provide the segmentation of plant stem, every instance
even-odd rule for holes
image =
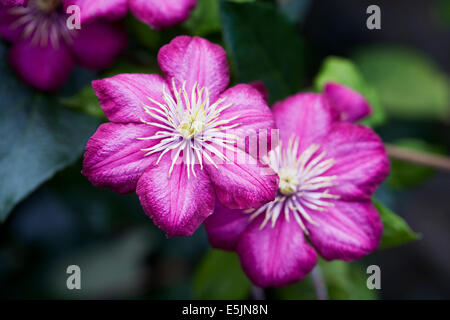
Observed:
[[[317,300],[328,300],[328,294],[326,286],[321,270],[319,266],[315,266],[311,273],[312,279],[316,294]]]
[[[252,286],[252,290],[251,291],[253,300],[266,300],[264,289],[261,288],[256,286]]]
[[[388,155],[394,158],[405,161],[410,162],[421,165],[427,166],[446,171],[450,171],[450,158],[444,156],[436,155],[418,151],[412,150],[408,148],[400,147],[388,144],[384,144]]]

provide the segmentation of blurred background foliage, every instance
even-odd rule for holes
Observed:
[[[231,83],[263,81],[269,91],[269,105],[299,91],[320,91],[328,80],[350,86],[365,96],[373,107],[373,114],[362,122],[376,130],[387,143],[422,152],[448,155],[450,146],[450,98],[449,83],[450,61],[450,0],[378,0],[382,15],[382,30],[366,29],[367,9],[371,1],[335,0],[253,0],[198,0],[198,5],[189,19],[181,25],[155,32],[129,15],[124,22],[130,36],[130,45],[113,67],[96,74],[79,68],[60,92],[50,95],[37,92],[20,82],[8,66],[6,57],[8,46],[0,41],[0,218],[0,298],[36,298],[207,299],[244,299],[252,297],[252,286],[243,273],[235,254],[210,249],[203,229],[199,229],[191,238],[166,238],[144,214],[135,194],[125,196],[94,188],[80,173],[82,151],[88,138],[105,118],[90,84],[93,79],[131,72],[159,73],[156,57],[159,48],[178,34],[199,35],[226,47],[231,68]],[[319,261],[330,299],[450,298],[450,256],[448,252],[450,220],[449,201],[450,173],[391,158],[392,168],[390,176],[377,192],[375,201],[385,227],[380,250],[357,263]],[[265,290],[269,299],[312,299],[316,297],[312,278],[311,274],[303,281],[289,287]],[[82,290],[66,290],[66,267],[71,264],[80,265],[82,272]],[[369,291],[366,285],[368,264],[378,264],[382,271],[382,290]]]

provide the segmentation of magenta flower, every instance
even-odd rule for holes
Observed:
[[[0,0],[0,7],[3,6],[22,6],[26,4],[27,2],[27,0]]]
[[[165,230],[168,236],[191,235],[197,228],[214,210],[216,195],[223,205],[240,209],[256,207],[274,199],[278,183],[278,177],[270,168],[251,156],[246,145],[235,149],[236,140],[242,140],[252,132],[263,132],[274,128],[275,124],[270,110],[259,92],[249,85],[241,84],[226,90],[229,82],[229,73],[225,51],[219,46],[197,37],[179,36],[159,50],[158,61],[165,77],[154,74],[124,74],[93,82],[93,86],[99,99],[101,107],[111,122],[101,125],[86,146],[82,173],[97,187],[107,187],[119,193],[136,192],[145,211],[161,229]],[[254,159],[253,163],[240,160],[247,157]]]
[[[65,24],[68,18],[63,9],[63,3],[59,0],[29,0],[26,7],[0,8],[0,36],[13,43],[9,56],[11,65],[26,82],[38,89],[45,91],[56,90],[63,84],[70,74],[75,63],[91,69],[102,69],[108,67],[114,60],[125,46],[127,41],[126,36],[122,29],[115,25],[94,19],[90,22],[82,24],[80,30],[69,30]]]
[[[140,20],[154,28],[159,29],[171,26],[175,24],[180,23],[187,19],[191,10],[196,6],[198,0],[94,0],[64,0],[66,6],[74,4],[80,6],[83,21],[87,21],[94,17],[102,16],[106,19],[115,20],[125,17],[128,9]]]
[[[317,261],[316,251],[327,260],[338,259],[349,261],[358,259],[376,249],[380,241],[382,226],[378,212],[371,202],[371,197],[376,188],[388,176],[389,162],[382,143],[378,136],[369,128],[339,120],[345,118],[357,119],[368,113],[367,104],[359,100],[360,95],[345,87],[335,84],[329,84],[323,95],[310,93],[297,94],[275,105],[273,111],[281,142],[269,155],[266,160],[280,178],[276,200],[247,211],[226,209],[218,203],[215,213],[204,222],[212,247],[237,251],[244,271],[254,284],[262,287],[287,285],[300,280],[314,267]]]

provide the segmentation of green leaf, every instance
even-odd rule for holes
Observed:
[[[281,1],[277,1],[279,7],[282,13],[286,16],[288,20],[294,23],[302,23],[312,3],[312,0],[283,0]]]
[[[438,14],[446,25],[449,26],[450,26],[450,1],[446,0],[439,0],[437,4],[437,8]]]
[[[136,38],[138,42],[144,46],[149,49],[155,49],[158,47],[160,40],[160,32],[151,28],[146,24],[142,22],[134,17],[129,15],[126,20],[127,30]]]
[[[395,116],[407,119],[429,119],[448,120],[450,113],[450,103],[449,82],[445,74],[426,56],[413,50],[398,47],[382,46],[375,46],[360,50],[355,56],[355,61],[370,84],[377,90],[382,104],[388,112]]]
[[[424,166],[392,158],[391,159],[391,170],[386,182],[392,189],[399,189],[410,188],[419,185],[429,179],[433,174],[435,170],[429,167]],[[433,145],[421,140],[415,139],[401,139],[393,143],[394,145],[428,153],[443,154],[443,148]]]
[[[384,229],[380,246],[380,248],[386,248],[398,246],[418,239],[419,235],[411,230],[407,223],[399,216],[394,213],[389,209],[379,202],[374,200],[375,205],[380,214]]]
[[[233,66],[239,82],[246,83],[259,80],[264,82],[269,92],[269,99],[273,102],[284,98],[299,91],[304,77],[305,63],[305,49],[303,41],[293,25],[272,5],[265,3],[238,3],[226,1],[221,1],[220,8],[224,39]]]
[[[335,261],[327,262],[320,259],[318,264],[324,280],[327,290],[329,299],[334,300],[369,300],[376,299],[376,294],[373,290],[369,290],[366,284],[367,276],[361,266],[356,263],[349,263],[342,261]],[[296,299],[307,300],[312,300],[317,299],[311,273],[303,280],[296,284],[282,288],[276,290],[277,297],[281,299],[298,300]]]
[[[184,23],[184,27],[189,30],[191,34],[199,36],[203,36],[207,35],[211,33],[220,31],[219,4],[218,0],[198,0],[198,3],[196,7],[192,12],[189,19]]]
[[[7,64],[6,55],[7,51],[5,46],[0,43],[0,112],[2,116],[0,120],[0,189],[0,221],[4,221],[14,206],[57,172],[74,162],[80,157],[89,136],[94,132],[98,122],[90,117],[67,109],[58,104],[55,98],[38,94],[20,81],[13,75]]]
[[[239,260],[236,254],[219,250],[212,250],[204,257],[197,269],[194,279],[193,287],[195,299],[244,299],[249,296],[251,288],[251,284],[241,269]]]
[[[362,94],[368,101],[372,108],[372,114],[361,122],[362,123],[373,127],[381,124],[385,122],[386,118],[384,110],[374,89],[368,85],[361,73],[354,63],[350,60],[343,58],[331,56],[324,61],[320,70],[314,81],[315,89],[320,92],[324,89],[323,88],[327,82],[336,82],[349,87]]]
[[[103,111],[100,107],[97,97],[94,90],[91,86],[86,87],[74,96],[67,98],[62,99],[61,102],[64,106],[85,112],[87,114],[105,121],[106,117]]]

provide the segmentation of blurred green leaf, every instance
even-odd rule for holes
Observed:
[[[382,104],[388,112],[395,116],[407,119],[427,119],[448,120],[450,113],[450,103],[449,82],[444,73],[427,57],[419,52],[405,48],[385,46],[366,47],[355,54],[355,61],[369,83],[377,90]]]
[[[249,296],[251,288],[251,284],[241,269],[240,263],[236,254],[219,250],[213,250],[208,252],[199,265],[196,271],[193,285],[194,295],[194,299],[244,299]]]
[[[374,127],[384,123],[386,119],[384,110],[374,89],[368,85],[361,73],[353,62],[347,59],[333,56],[330,56],[324,61],[320,70],[314,81],[315,89],[320,92],[324,89],[323,88],[327,82],[336,82],[349,87],[362,94],[370,104],[372,108],[372,114],[361,122],[364,124]]]
[[[103,78],[112,77],[119,74],[126,73],[147,73],[145,74],[161,73],[155,59],[150,61],[146,61],[149,65],[141,65],[125,60],[120,60],[115,63],[112,67],[108,69],[106,73],[102,76]],[[144,58],[149,58],[148,56]]]
[[[447,25],[448,26],[450,26],[450,1],[448,0],[439,0],[437,4],[437,13],[443,20]]]
[[[138,40],[140,44],[150,49],[155,49],[158,47],[160,39],[160,32],[151,28],[146,24],[140,21],[133,16],[129,15],[126,20],[127,30]]]
[[[61,102],[64,106],[78,110],[79,110],[87,114],[102,120],[106,120],[106,118],[103,111],[100,107],[97,97],[92,87],[86,87],[77,94],[69,98],[64,98]]]
[[[294,23],[301,23],[304,19],[311,5],[312,0],[277,0],[278,5],[281,11],[288,19],[290,21]]]
[[[434,169],[416,164],[391,158],[391,171],[386,181],[389,186],[394,189],[401,189],[416,186],[424,182],[432,176],[434,172]],[[414,150],[430,153],[442,154],[444,149],[421,140],[415,139],[402,139],[393,143],[394,145],[407,148]]]
[[[418,239],[420,237],[414,232],[413,232],[406,222],[399,216],[394,213],[389,209],[379,202],[374,200],[375,205],[380,214],[384,229],[380,246],[380,248],[386,248],[398,246]]]
[[[45,181],[52,177],[56,172],[68,166],[79,158],[83,150],[88,137],[94,132],[98,122],[92,118],[63,107],[51,96],[45,96],[37,93],[17,79],[7,65],[6,52],[6,47],[0,43],[0,111],[2,115],[0,122],[0,191],[0,221],[4,221],[12,208]]]
[[[219,4],[219,0],[198,0],[198,3],[196,7],[192,12],[189,19],[184,23],[184,27],[189,30],[191,34],[199,36],[204,36],[211,33],[215,32],[220,31]]]
[[[329,299],[336,300],[345,300],[349,299],[356,300],[369,300],[377,298],[375,292],[368,289],[366,284],[367,276],[359,264],[349,263],[342,261],[334,261],[328,262],[320,259],[318,264],[327,288]],[[316,299],[315,289],[313,283],[312,276],[308,275],[304,280],[296,284],[282,288],[276,290],[277,297],[281,299],[295,300],[299,299],[304,300],[311,300]]]
[[[269,92],[269,98],[271,102],[279,100],[299,91],[304,77],[305,63],[305,46],[303,41],[293,25],[272,5],[267,3],[238,3],[226,1],[221,1],[220,8],[224,39],[226,45],[239,82],[263,81]]]

